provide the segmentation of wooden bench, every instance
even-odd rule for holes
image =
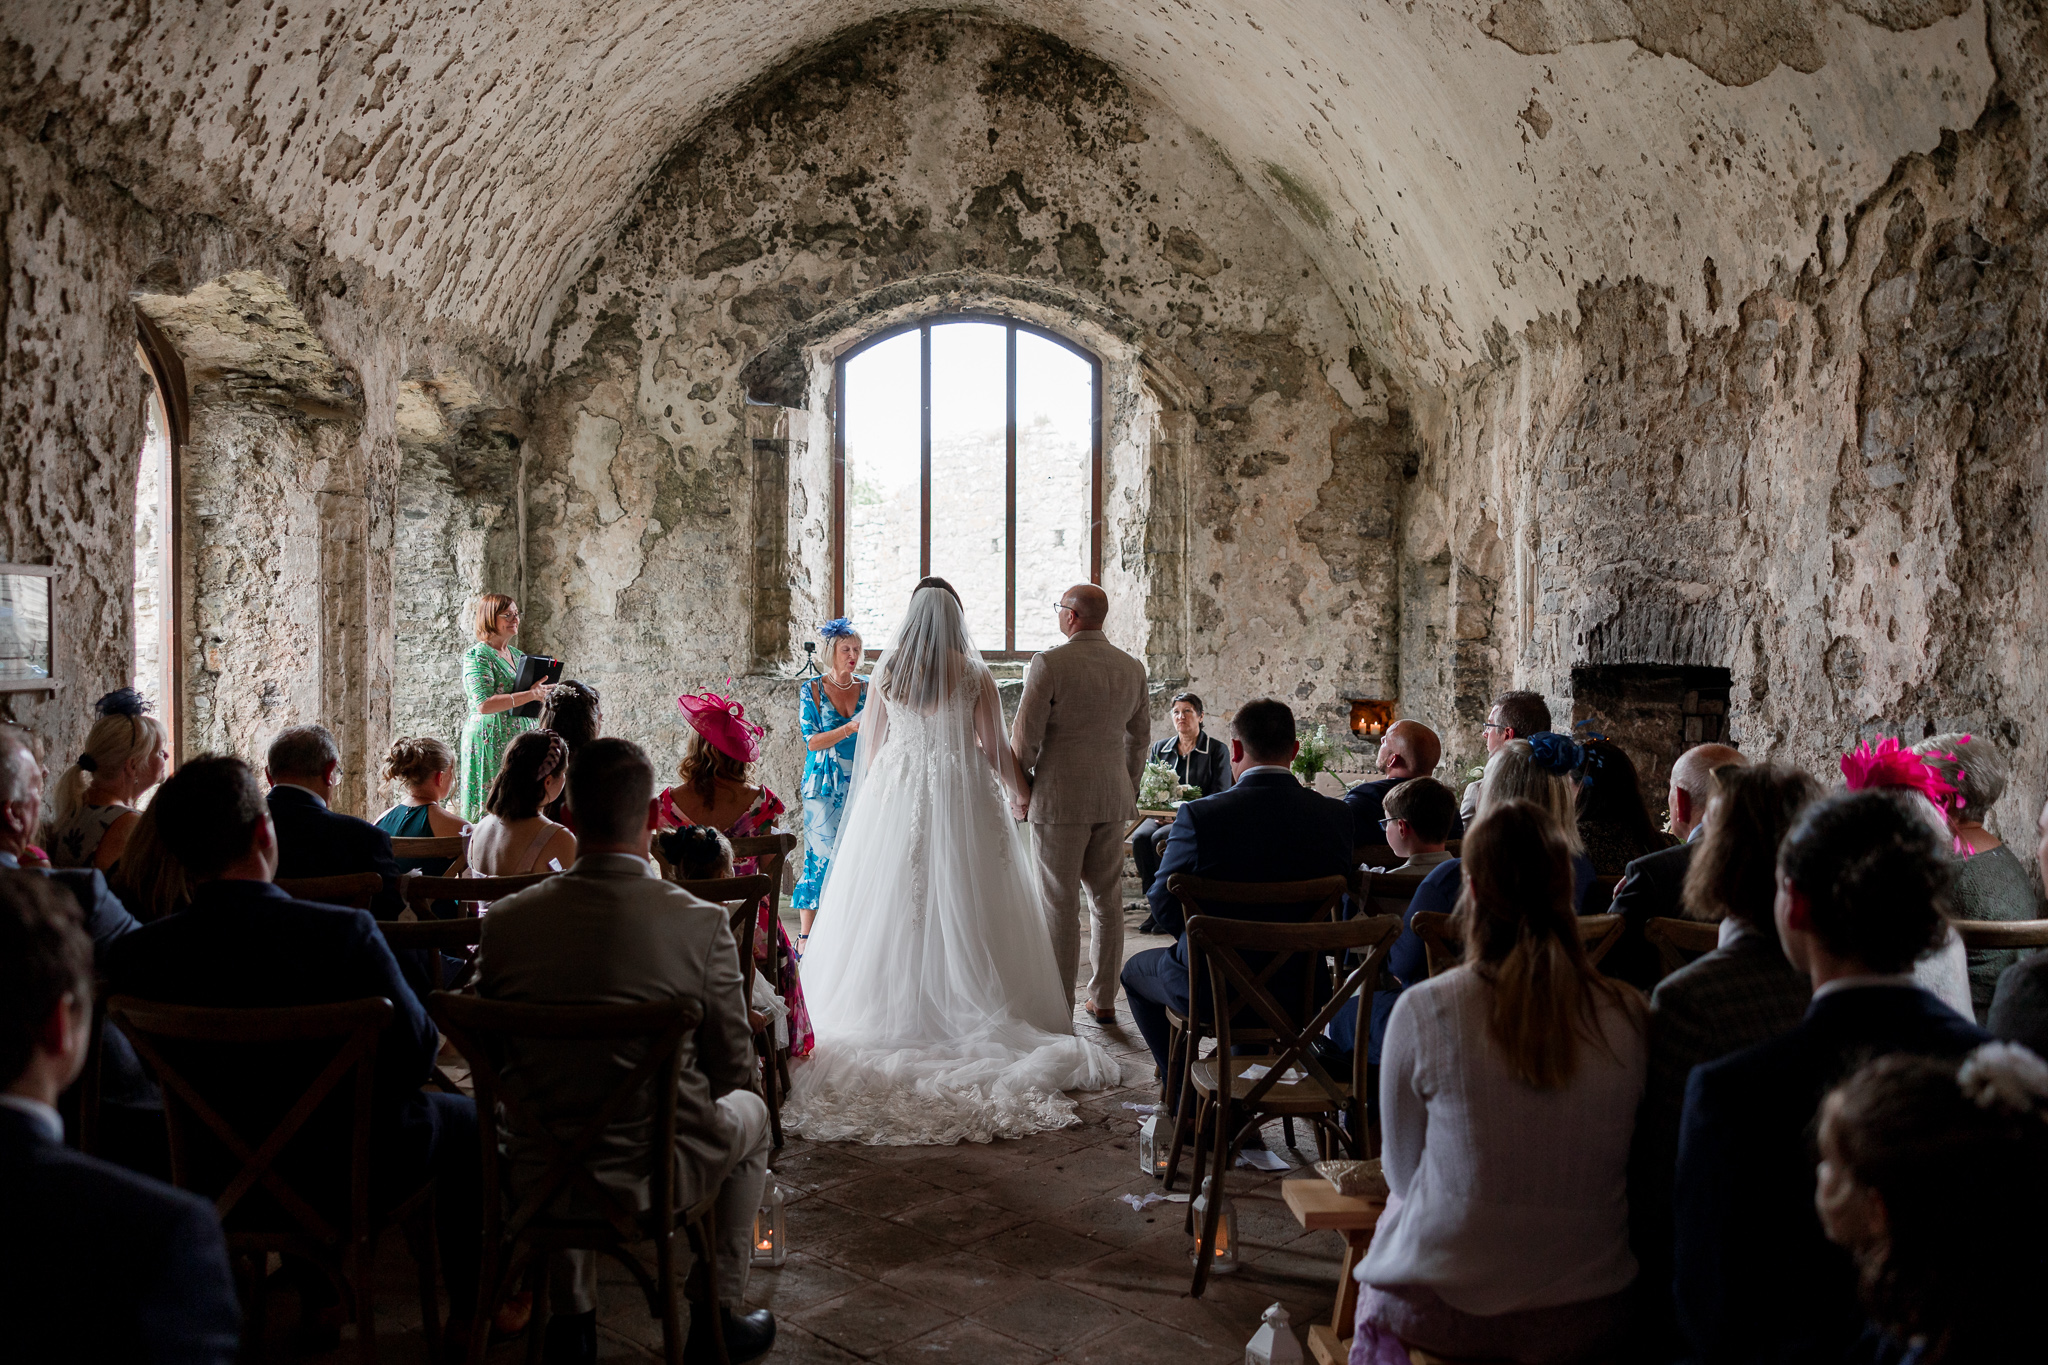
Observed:
[[[1327,1180],[1320,1177],[1282,1180],[1281,1191],[1285,1204],[1304,1230],[1336,1230],[1344,1236],[1346,1245],[1338,1278],[1336,1300],[1330,1322],[1309,1325],[1308,1339],[1312,1356],[1322,1365],[1344,1365],[1348,1360],[1357,1307],[1358,1287],[1352,1273],[1368,1247],[1385,1206],[1383,1198],[1340,1195]]]

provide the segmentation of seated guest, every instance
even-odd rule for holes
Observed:
[[[1377,761],[1382,777],[1353,787],[1342,798],[1355,812],[1355,841],[1360,846],[1383,842],[1382,823],[1385,817],[1384,798],[1393,788],[1412,779],[1430,777],[1441,759],[1441,743],[1435,732],[1419,722],[1401,719],[1390,726],[1381,742]],[[1452,823],[1445,839],[1461,837],[1463,822],[1453,797]]]
[[[111,868],[120,857],[139,815],[136,805],[142,795],[162,781],[170,760],[166,727],[146,713],[150,704],[131,687],[105,694],[94,706],[98,718],[88,733],[84,750],[60,777],[51,796],[43,839],[52,864],[61,868]]]
[[[1487,799],[1463,846],[1457,926],[1466,946],[1463,965],[1405,990],[1389,1021],[1380,1076],[1387,1209],[1356,1275],[1362,1284],[1351,1361],[1406,1365],[1409,1347],[1470,1359],[1560,1362],[1600,1358],[1617,1344],[1628,1319],[1628,1289],[1638,1270],[1629,1248],[1625,1191],[1630,1131],[1645,1079],[1642,1001],[1632,989],[1605,980],[1588,962],[1574,922],[1574,875],[1565,826],[1548,810],[1523,800]]]
[[[1186,691],[1174,695],[1169,711],[1175,731],[1152,748],[1147,761],[1172,767],[1181,786],[1197,788],[1203,797],[1227,788],[1232,780],[1227,746],[1206,734],[1203,728],[1204,707],[1200,696]],[[1155,878],[1166,827],[1148,817],[1133,831],[1130,841],[1141,887],[1149,888]],[[1155,921],[1148,915],[1138,932],[1159,933]]]
[[[1634,765],[1620,747],[1605,739],[1595,739],[1581,746],[1584,756],[1578,771],[1577,825],[1586,853],[1600,876],[1622,876],[1628,864],[1653,852],[1676,845],[1677,840],[1655,829],[1645,805]]]
[[[1656,949],[1643,935],[1643,927],[1650,918],[1681,918],[1683,889],[1694,850],[1691,844],[1704,833],[1707,812],[1716,788],[1716,774],[1721,768],[1744,765],[1748,760],[1732,747],[1718,744],[1701,744],[1684,751],[1674,765],[1667,794],[1670,830],[1681,841],[1675,846],[1645,855],[1628,864],[1611,902],[1610,912],[1623,915],[1624,933],[1600,964],[1605,975],[1627,981],[1648,993],[1655,986],[1660,968]]]
[[[662,832],[657,837],[663,858],[673,868],[677,879],[687,881],[715,880],[732,877],[734,861],[730,843],[722,833],[708,826],[694,825],[679,830]]]
[[[1949,783],[1917,754],[1892,737],[1882,737],[1874,743],[1867,741],[1840,759],[1847,790],[1892,790],[1906,797],[1907,805],[1926,821],[1945,849],[1953,846],[1954,838],[1945,810],[1955,794]],[[1918,983],[1964,1017],[1974,1017],[1966,949],[1954,929],[1945,929],[1938,950],[1919,958],[1912,971]],[[1953,916],[1952,903],[1944,905],[1945,914]]]
[[[441,805],[454,785],[456,759],[450,747],[435,737],[397,739],[388,752],[382,770],[383,780],[403,787],[406,798],[383,812],[374,823],[391,838],[436,838],[462,835],[470,826]],[[452,858],[399,859],[400,870],[430,876],[446,876]]]
[[[1541,693],[1515,689],[1496,698],[1482,727],[1482,739],[1489,758],[1504,743],[1517,739],[1526,740],[1537,734],[1552,731],[1552,716]],[[1461,803],[1460,816],[1468,824],[1476,815],[1484,777],[1466,786]]]
[[[1966,920],[2025,920],[2040,917],[2043,909],[2024,864],[1983,823],[2008,784],[2008,767],[1990,741],[1956,733],[1944,733],[1912,746],[1913,752],[1953,789],[1943,809],[1960,861],[1950,902],[1951,917]],[[1980,1023],[1986,1020],[2000,975],[2022,957],[2023,949],[1981,949],[1967,951],[1967,966],[1973,1010]]]
[[[686,1039],[679,1082],[676,1155],[683,1205],[717,1190],[719,1308],[727,1351],[734,1365],[763,1355],[773,1343],[776,1323],[767,1309],[744,1313],[753,1219],[763,1192],[770,1139],[767,1105],[751,1088],[755,1064],[745,985],[725,912],[648,873],[649,841],[659,822],[653,767],[638,745],[608,737],[581,749],[568,776],[568,809],[581,852],[568,872],[496,902],[483,925],[478,993],[486,998],[532,1004],[622,1004],[687,998],[702,1007],[703,1021]],[[503,1059],[506,1079],[561,1136],[572,1136],[621,1079],[613,1043],[579,1049],[565,1043]],[[553,1267],[554,1318],[547,1332],[548,1360],[595,1360],[595,1256],[568,1252]],[[643,1208],[648,1206],[645,1109],[622,1117],[600,1140],[597,1179]],[[543,1161],[536,1140],[512,1127],[504,1135],[513,1189],[538,1177]],[[693,1311],[686,1357],[708,1359],[711,1318]]]
[[[542,809],[561,795],[566,783],[568,756],[567,743],[549,730],[534,730],[518,736],[506,750],[502,768],[488,790],[484,805],[487,814],[476,826],[469,845],[469,866],[482,876],[513,876],[569,867],[576,859],[576,837],[569,829],[545,817]]]
[[[150,923],[181,910],[190,901],[190,889],[182,868],[162,842],[153,808],[143,809],[118,864],[108,875],[108,887],[139,923]]]
[[[276,835],[276,876],[287,880],[321,878],[371,872],[384,877],[384,890],[373,902],[373,912],[381,918],[395,917],[404,906],[395,886],[399,871],[387,833],[367,821],[328,809],[340,786],[340,756],[333,736],[323,725],[288,727],[271,742],[266,759],[266,775],[270,788],[267,804]]]
[[[62,1362],[160,1362],[164,1365],[228,1365],[238,1354],[239,1315],[225,1241],[210,1202],[66,1148],[56,1103],[85,1065],[92,1008],[93,950],[70,897],[44,877],[0,871],[0,1078],[0,1229],[0,1314],[6,1322],[6,1357],[26,1365]]]
[[[186,764],[162,788],[154,804],[163,840],[184,867],[194,889],[187,909],[127,935],[108,954],[104,970],[113,992],[169,1003],[220,1008],[294,1007],[384,997],[395,1010],[378,1046],[371,1120],[371,1198],[376,1207],[409,1197],[427,1180],[437,1180],[436,1215],[450,1306],[449,1337],[464,1341],[475,1298],[479,1231],[477,1130],[472,1100],[422,1088],[431,1077],[440,1039],[368,912],[295,900],[271,883],[279,855],[271,815],[253,773],[238,758],[206,756]],[[267,1131],[300,1095],[316,1066],[286,1051],[252,1068],[246,1056],[193,1056],[184,1073],[208,1103],[245,1130]],[[319,1205],[339,1214],[348,1194],[347,1132],[336,1124],[295,1141],[279,1161],[279,1170]],[[327,1284],[323,1277],[308,1277],[315,1293]]]
[[[1662,1360],[1682,1352],[1670,1302],[1672,1184],[1686,1082],[1693,1067],[1788,1032],[1805,1016],[1813,992],[1809,980],[1786,961],[1773,918],[1778,847],[1802,809],[1820,796],[1819,784],[1796,767],[1767,763],[1724,770],[1709,820],[1688,870],[1685,893],[1686,918],[1721,924],[1721,946],[1663,978],[1652,994],[1649,1013],[1649,1070],[1634,1146],[1629,1196],[1635,1248],[1643,1269],[1644,1309],[1653,1323]]]
[[[1854,1256],[1864,1307],[1889,1338],[1887,1358],[1929,1365],[2038,1359],[2042,1344],[2037,1294],[2048,1279],[2048,1243],[2035,1233],[2048,1222],[2048,1064],[2022,1047],[1992,1042],[1961,1060],[1894,1055],[1871,1062],[1829,1095],[1821,1110],[1817,1204],[1828,1238]]]
[[[548,689],[538,719],[537,728],[552,731],[561,737],[568,747],[571,762],[581,747],[602,734],[603,717],[598,689],[579,680],[567,679]],[[559,794],[542,812],[551,820],[561,823],[567,797]]]
[[[1141,951],[1127,960],[1120,975],[1134,1019],[1164,1076],[1169,1038],[1167,1010],[1187,1011],[1189,982],[1183,908],[1167,885],[1175,872],[1226,882],[1296,881],[1350,875],[1354,817],[1342,801],[1316,793],[1298,782],[1289,767],[1299,748],[1293,713],[1282,701],[1260,698],[1238,709],[1231,722],[1231,764],[1234,782],[1227,790],[1182,805],[1171,828],[1158,872],[1148,894],[1155,921],[1179,939],[1172,947]],[[1270,922],[1299,922],[1315,910],[1313,905],[1218,905],[1210,912]],[[1178,1077],[1165,1077],[1169,1105],[1176,1101]]]
[[[1675,1295],[1680,1322],[1697,1361],[1839,1361],[1863,1329],[1849,1256],[1827,1242],[1815,1212],[1811,1132],[1823,1094],[1864,1060],[1891,1053],[1960,1058],[1989,1036],[1915,983],[1912,965],[1939,945],[1948,927],[1942,910],[1954,869],[1936,829],[1896,791],[1872,790],[1836,793],[1805,808],[1780,846],[1774,918],[1786,956],[1815,988],[1806,1017],[1788,1033],[1693,1069],[1685,1093],[1675,1182]]]
[[[1990,1010],[1988,1026],[1997,1037],[2023,1043],[2037,1054],[2048,1058],[2048,951],[2033,953],[2002,973]],[[2038,816],[2036,862],[2048,880],[2048,803]]]
[[[1457,800],[1448,787],[1426,775],[1401,782],[1386,792],[1383,804],[1384,815],[1379,823],[1390,850],[1404,861],[1390,870],[1396,873],[1428,872],[1451,858],[1445,847],[1453,829],[1458,827]]]

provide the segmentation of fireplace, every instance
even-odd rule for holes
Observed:
[[[1572,669],[1572,721],[1577,737],[1600,733],[1623,749],[1634,764],[1654,821],[1664,819],[1671,768],[1680,754],[1699,743],[1731,743],[1727,719],[1732,676],[1723,668],[1661,665],[1588,665]]]

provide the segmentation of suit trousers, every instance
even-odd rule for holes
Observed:
[[[768,1108],[761,1096],[751,1091],[733,1091],[715,1101],[733,1130],[733,1139],[727,1150],[728,1164],[721,1170],[704,1172],[706,1181],[719,1187],[715,1214],[717,1271],[721,1301],[736,1314],[741,1312],[751,1264],[753,1224],[765,1190],[771,1136]],[[558,1254],[550,1264],[550,1297],[555,1312],[582,1314],[596,1309],[596,1252],[572,1251]]]
[[[1081,893],[1085,885],[1092,902],[1091,958],[1093,970],[1085,992],[1092,1009],[1107,1010],[1113,1007],[1122,963],[1124,926],[1120,890],[1126,820],[1095,824],[1032,824],[1037,867],[1054,953],[1071,1004],[1075,995],[1079,963]]]

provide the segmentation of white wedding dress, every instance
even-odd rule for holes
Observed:
[[[1121,1083],[1120,1064],[1102,1048],[1076,1035],[1032,869],[1006,805],[1002,782],[1021,783],[1005,740],[994,682],[967,639],[957,603],[939,588],[919,590],[891,649],[877,664],[857,753],[854,783],[801,969],[817,1047],[794,1071],[784,1124],[807,1138],[898,1145],[951,1143],[1017,1136],[1078,1122],[1068,1091],[1104,1089]]]

